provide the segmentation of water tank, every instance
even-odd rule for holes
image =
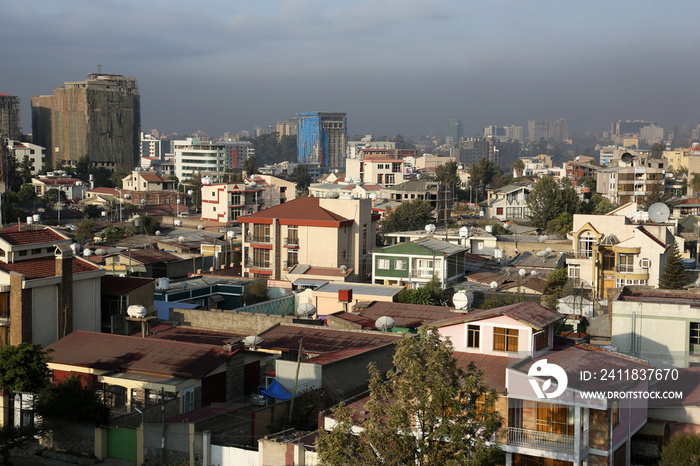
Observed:
[[[147,312],[145,307],[141,305],[130,305],[127,309],[127,313],[129,317],[136,318],[143,318],[145,317]]]
[[[312,316],[316,313],[316,309],[314,305],[310,303],[301,303],[296,310],[296,316],[304,318],[308,318]]]
[[[494,258],[498,259],[502,259],[504,256],[504,250],[502,249],[495,249],[494,252]]]
[[[32,218],[33,218],[34,223],[37,223],[37,225],[40,221],[40,215],[38,214],[34,214]]]
[[[177,219],[175,220],[174,221],[174,226],[178,227],[182,227],[183,223],[182,220]]]
[[[158,288],[161,290],[168,290],[170,287],[169,278],[167,277],[160,277],[158,283]]]
[[[32,224],[33,222],[33,217],[31,216],[27,216],[26,219],[26,223],[28,224]]]
[[[486,225],[485,230],[488,233],[492,233],[493,231],[493,226],[491,225]]]
[[[85,249],[83,252],[83,256],[85,257],[89,257],[93,255],[93,251],[90,249]]]

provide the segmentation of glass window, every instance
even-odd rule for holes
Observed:
[[[467,348],[480,348],[480,326],[476,325],[468,325],[467,330]]]
[[[390,263],[389,259],[379,259],[378,261],[377,268],[381,270],[388,270],[390,267]]]
[[[603,252],[603,270],[610,271],[614,270],[615,266],[615,254],[612,250],[607,250]]]
[[[619,425],[620,421],[620,415],[619,400],[613,400],[613,404],[611,410],[612,410],[612,414],[613,426]]]
[[[574,431],[574,414],[573,407],[537,402],[536,425],[536,431],[547,432],[568,435],[573,435]]]
[[[634,268],[634,254],[619,254],[619,272],[633,272]]]
[[[298,264],[298,250],[296,249],[288,249],[287,254],[287,267],[293,267],[293,266]]]
[[[499,351],[518,352],[518,343],[519,331],[516,329],[511,329],[495,327],[494,330],[494,351]]]
[[[595,244],[596,238],[593,236],[584,236],[579,238],[579,257],[589,258],[592,257],[593,249],[593,245]]]
[[[395,270],[406,270],[407,262],[406,260],[395,260],[394,263]]]
[[[700,353],[700,322],[690,322],[690,337],[689,341],[690,345],[690,351],[695,353],[695,347]]]
[[[266,242],[264,243],[270,242],[270,234],[271,226],[268,224],[254,224],[253,233],[253,241],[258,242]]]

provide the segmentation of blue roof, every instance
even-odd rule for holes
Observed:
[[[176,308],[185,309],[193,309],[199,307],[199,305],[190,303],[174,302],[168,302],[164,301],[154,300],[154,305],[157,310],[157,315],[159,319],[165,320],[169,320],[169,313],[170,309]]]

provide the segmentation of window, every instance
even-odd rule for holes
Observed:
[[[242,198],[240,193],[233,193],[231,197],[231,205],[237,206],[242,205],[241,198]]]
[[[287,267],[292,267],[297,264],[298,264],[298,250],[296,249],[289,249],[287,252]]]
[[[270,266],[270,249],[265,249],[253,248],[253,260],[252,267],[269,268]]]
[[[535,334],[535,350],[538,351],[543,349],[547,347],[548,345],[548,333],[547,329],[544,330],[539,332]]]
[[[40,253],[42,253],[42,249],[40,248],[36,249],[32,249],[32,255],[42,254]]]
[[[690,322],[690,337],[689,335],[690,351],[693,352],[700,352],[700,322]]]
[[[382,270],[386,270],[390,269],[390,263],[389,259],[378,259],[377,266],[378,269]]]
[[[576,283],[580,278],[580,265],[568,265],[568,278]]]
[[[648,271],[650,269],[651,265],[651,260],[647,258],[644,258],[640,260],[640,267],[644,270]]]
[[[19,256],[25,256],[27,255],[27,251],[25,250],[21,250],[18,252]]]
[[[615,254],[612,250],[607,250],[603,252],[603,270],[609,271],[613,271],[615,268]]]
[[[230,217],[231,221],[236,221],[238,217],[242,215],[242,210],[239,208],[233,208],[235,209],[231,209],[231,212]]]
[[[268,224],[254,224],[253,229],[253,242],[263,242],[267,243],[270,242],[270,232],[271,226]]]
[[[289,225],[287,228],[287,244],[292,245],[297,245],[299,244],[298,235],[298,226],[294,225]]]
[[[619,400],[613,400],[612,409],[611,407],[613,426],[617,426],[620,422],[620,415]]]
[[[634,254],[619,254],[619,272],[627,272],[629,273],[634,271]]]
[[[536,425],[536,431],[547,432],[568,435],[574,435],[574,408],[566,406],[537,402]]]
[[[514,352],[518,351],[518,343],[519,331],[516,329],[509,329],[496,327],[494,330],[494,342],[493,347],[494,351],[503,351]]]
[[[502,216],[503,214],[503,207],[497,207],[496,211],[496,215]]]
[[[467,330],[467,348],[480,348],[480,326],[476,325],[468,325]]]
[[[407,262],[406,260],[395,260],[394,262],[394,266],[395,270],[406,270]]]
[[[366,223],[363,227],[362,247],[363,254],[366,254],[367,252],[367,226]]]
[[[593,249],[593,245],[595,244],[596,238],[593,236],[583,236],[579,238],[579,257],[589,258],[592,257]]]

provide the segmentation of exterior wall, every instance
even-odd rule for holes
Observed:
[[[240,333],[250,335],[257,335],[280,323],[292,323],[296,316],[283,316],[247,313],[248,312],[236,311],[203,310],[179,309],[175,308],[170,311],[170,317],[169,321],[182,325],[188,325],[194,328],[213,328],[234,333]]]
[[[33,306],[32,313],[32,334],[30,342],[34,344],[38,344],[45,346],[58,340],[59,336],[58,295],[58,285],[50,285],[48,286],[38,287],[31,289]]]
[[[100,332],[101,330],[101,290],[101,278],[94,278],[86,280],[75,281],[73,285],[73,329]],[[151,295],[151,306],[152,304],[152,293]],[[143,288],[148,290],[148,287]]]
[[[496,356],[511,357],[525,357],[531,355],[533,350],[533,329],[520,323],[517,321],[506,316],[501,316],[493,318],[441,327],[439,329],[441,336],[449,338],[452,342],[456,351],[468,353],[476,353]],[[518,340],[518,353],[513,352],[493,351],[493,345],[494,339],[493,334],[494,327],[519,329]],[[480,348],[467,348],[467,331],[468,325],[478,325],[480,329]]]
[[[336,312],[345,311],[346,309],[346,303],[338,301],[338,293],[327,293],[312,291],[313,301],[314,306],[324,315],[329,315]],[[393,296],[377,295],[365,295],[353,293],[353,300],[347,304],[347,311],[351,310],[353,306],[359,302],[364,301],[393,302]]]
[[[10,344],[15,346],[23,342],[33,342],[32,338],[33,330],[33,314],[32,310],[33,302],[33,294],[31,289],[22,289],[23,276],[12,271],[10,274]]]
[[[202,141],[197,138],[188,138],[185,140],[172,141],[175,157],[175,173],[180,181],[189,179],[194,172],[206,173],[210,175],[216,172],[224,172],[226,169],[226,161],[227,151],[223,144],[216,143],[209,141]]]

